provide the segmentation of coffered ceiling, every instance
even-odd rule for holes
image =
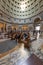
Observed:
[[[12,17],[22,19],[33,17],[33,16],[38,14],[39,13],[43,11],[43,0],[0,0],[0,8],[3,12]]]

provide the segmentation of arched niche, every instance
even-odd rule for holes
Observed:
[[[21,29],[24,30],[28,30],[28,25],[22,25]]]
[[[12,30],[16,30],[14,29],[18,30],[19,28],[19,26],[15,24],[16,25],[12,25]]]
[[[42,20],[38,17],[34,19],[34,26],[33,24],[34,27],[33,36],[35,32],[35,34],[37,39],[39,38],[40,33],[39,33],[41,25],[40,26],[41,21]]]
[[[37,18],[35,18],[34,21],[34,26],[36,26],[40,24],[41,20],[39,17]]]

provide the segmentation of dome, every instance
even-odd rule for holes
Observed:
[[[22,20],[29,18],[30,18],[38,14],[43,11],[43,0],[0,0],[0,11],[6,13],[4,14],[9,15],[7,16],[10,21],[11,18],[11,21],[13,17],[14,21],[16,19],[24,19]],[[6,17],[6,16],[5,15],[5,17]]]

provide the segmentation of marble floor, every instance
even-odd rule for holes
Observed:
[[[42,38],[39,38],[38,40],[33,41],[32,43],[30,43],[31,44],[30,50],[26,48],[24,48],[24,44],[23,44],[14,52],[14,54],[13,53],[12,54],[10,54],[10,57],[9,57],[8,62],[10,62],[10,64],[9,63],[5,65],[22,65],[22,64],[26,60],[31,56],[31,54],[35,54],[37,57],[43,61],[43,48],[42,51],[41,50],[40,47],[41,47],[41,45],[43,45],[43,39]],[[13,60],[12,60],[13,57]],[[0,64],[3,65],[3,64]],[[11,59],[9,60],[9,59]]]
[[[15,59],[14,63],[12,60],[13,64],[14,65],[22,65],[22,63],[26,60],[28,60],[26,59],[30,57],[30,54],[28,50],[24,48],[24,44],[22,44],[20,48],[18,49],[20,50],[17,50],[15,55],[13,56],[16,56],[12,58],[16,58]]]
[[[12,53],[9,55],[9,59],[8,57],[6,58],[2,58],[0,62],[2,62],[0,64],[3,65],[20,65],[26,60],[28,60],[26,59],[30,57],[30,54],[28,50],[24,48],[24,44],[21,44],[19,48],[16,50],[14,50],[16,51]],[[7,63],[6,61],[7,59]],[[4,62],[4,63],[3,64],[3,62]]]
[[[5,40],[7,41],[0,42],[0,54],[4,53],[12,49],[13,47],[14,49],[16,45],[17,47],[17,42],[14,40]]]
[[[43,62],[43,47],[41,50],[41,46],[43,46],[43,39],[39,38],[39,39],[31,43],[31,48],[30,49],[31,55],[33,52],[36,56],[37,54],[37,58],[38,56],[41,60],[42,59]]]

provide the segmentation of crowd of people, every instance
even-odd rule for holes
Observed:
[[[30,37],[30,35],[28,31],[21,31],[14,29],[15,30],[10,29],[10,30],[4,32],[2,28],[0,31],[0,39],[9,38],[12,40],[16,40],[17,43],[24,43],[25,45],[25,46],[29,47]],[[2,34],[4,35],[1,35]]]
[[[29,47],[30,45],[29,46],[30,42],[30,36],[29,32],[25,31],[26,32],[22,31],[12,31],[12,30],[8,33],[8,37],[12,38],[10,39],[12,40],[16,40],[18,44],[19,43],[21,43],[19,44],[24,43],[25,47]]]

